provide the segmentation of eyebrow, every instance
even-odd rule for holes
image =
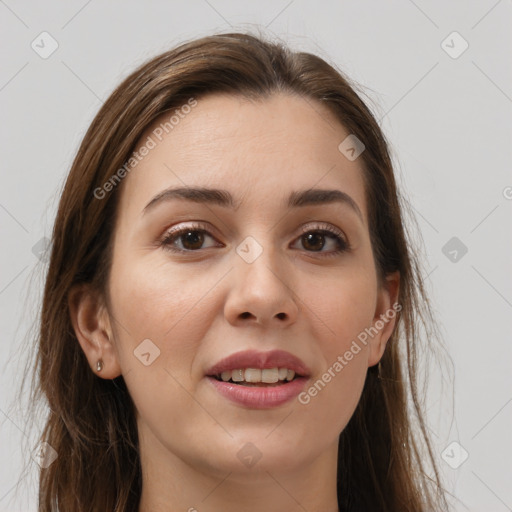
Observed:
[[[169,188],[157,194],[144,208],[142,214],[146,213],[160,203],[176,199],[192,201],[198,203],[203,203],[221,206],[226,208],[237,209],[240,204],[235,202],[231,193],[225,190],[202,187],[180,187],[178,188]],[[363,222],[363,216],[360,209],[357,204],[350,195],[340,190],[332,189],[310,189],[302,191],[293,191],[288,198],[287,205],[288,209],[313,205],[339,203],[348,205],[359,217]]]

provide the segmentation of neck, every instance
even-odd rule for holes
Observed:
[[[251,468],[246,468],[240,472],[240,464],[234,464],[232,470],[223,471],[182,460],[163,446],[153,437],[150,442],[141,440],[141,461],[143,481],[139,512],[215,512],[221,510],[225,512],[258,512],[262,510],[272,512],[338,512],[336,483],[337,467],[337,443],[306,464],[299,467],[290,466],[283,471],[264,463],[264,457]]]

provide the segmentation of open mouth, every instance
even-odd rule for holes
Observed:
[[[248,387],[273,387],[283,385],[302,377],[293,370],[286,368],[279,368],[260,369],[252,368],[228,370],[222,372],[222,373],[210,376],[218,381],[222,382],[235,384]]]
[[[297,357],[287,352],[276,350],[265,353],[258,352],[253,350],[234,354],[215,364],[205,372],[207,379],[217,393],[239,406],[252,409],[268,409],[282,406],[292,401],[305,387],[309,378],[310,372],[306,365]]]

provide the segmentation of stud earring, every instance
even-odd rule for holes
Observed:
[[[99,373],[103,368],[104,364],[101,358],[97,361],[96,369]]]

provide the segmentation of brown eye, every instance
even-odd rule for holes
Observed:
[[[307,229],[303,228],[303,234],[298,239],[301,243],[302,248],[311,253],[318,253],[319,256],[326,257],[335,256],[350,249],[350,245],[344,236],[342,232],[328,225],[320,227],[316,226],[316,229]],[[216,240],[202,223],[172,230],[168,232],[160,243],[165,249],[180,254],[198,252],[205,248],[204,245],[207,239]],[[216,245],[210,245],[211,248]]]
[[[182,242],[182,246],[187,250],[193,250],[200,249],[204,241],[204,233],[200,231],[195,230],[195,231],[191,230],[182,233],[179,237]]]
[[[168,232],[160,243],[166,249],[170,251],[179,253],[196,252],[204,248],[203,246],[208,238],[215,240],[211,234],[201,225],[193,225],[178,229],[172,230]]]
[[[325,235],[321,234],[317,232],[311,232],[313,233],[306,234],[302,236],[303,245],[306,249],[315,251],[319,251],[324,247],[325,243]]]
[[[341,231],[332,227],[329,224],[324,226],[314,226],[313,229],[309,226],[302,228],[303,233],[299,240],[303,248],[308,252],[317,253],[322,257],[335,256],[350,249],[350,245]],[[327,250],[322,250],[327,246]]]

